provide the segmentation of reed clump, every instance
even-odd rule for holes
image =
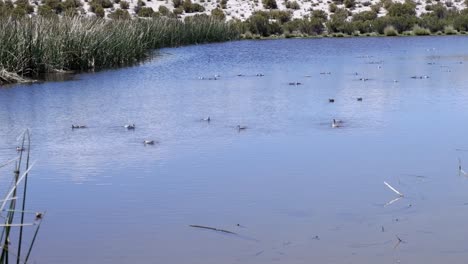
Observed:
[[[148,57],[151,49],[176,46],[233,40],[239,38],[239,32],[233,24],[228,23],[208,17],[197,17],[184,21],[165,17],[148,19],[120,20],[108,20],[96,18],[70,17],[61,17],[49,18],[38,16],[33,17],[13,18],[0,18],[0,68],[4,73],[15,74],[20,77],[30,77],[45,73],[60,71],[85,71],[131,65]]]
[[[387,36],[396,36],[398,35],[398,31],[391,25],[388,25],[390,26],[385,27],[384,31],[384,35]]]

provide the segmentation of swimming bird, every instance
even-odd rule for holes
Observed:
[[[427,79],[430,77],[426,75],[422,76],[413,76],[410,78],[415,79]]]
[[[257,73],[256,76],[261,77],[265,75],[261,73]]]
[[[38,212],[36,213],[35,214],[35,218],[36,222],[37,220],[41,220],[43,217],[43,213],[39,212]]]
[[[239,131],[248,129],[247,128],[247,126],[245,126],[237,125],[238,132]]]
[[[217,80],[219,75],[215,75],[215,77],[198,77],[199,80]]]
[[[202,119],[202,121],[210,122],[211,120],[210,116],[207,117]]]
[[[146,145],[154,145],[155,141],[154,143],[154,140],[144,140],[143,144],[144,143]]]
[[[296,85],[294,86],[301,85],[303,84],[299,82],[298,82],[290,82],[287,84],[292,85]]]
[[[136,125],[135,127],[135,124],[126,124],[124,127],[129,130],[131,130],[135,129]]]
[[[72,123],[72,129],[75,129],[88,128],[84,125],[73,125]]]
[[[334,103],[335,101],[335,99],[331,98],[328,99],[329,103]]]
[[[333,119],[332,122],[332,128],[336,128],[341,127],[342,121],[340,120]]]
[[[364,99],[362,97],[358,97],[357,100],[358,101],[362,101]]]

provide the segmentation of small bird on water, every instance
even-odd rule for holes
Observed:
[[[341,127],[341,124],[344,123],[340,120],[333,119],[332,122],[332,128],[336,128]]]
[[[127,124],[124,126],[125,128],[130,130],[135,129],[136,125],[135,127],[135,124]]]
[[[76,129],[87,128],[86,125],[73,125],[72,123],[72,129]]]
[[[245,126],[237,125],[238,132],[239,131],[248,129],[247,128],[247,126]]]

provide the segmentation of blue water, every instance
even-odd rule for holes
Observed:
[[[166,49],[156,52],[152,60],[136,67],[78,75],[71,81],[9,86],[0,90],[0,162],[16,156],[17,137],[26,127],[32,131],[32,159],[37,162],[30,175],[28,209],[47,212],[31,257],[36,263],[201,263],[426,263],[466,263],[468,252],[466,223],[468,219],[468,178],[458,174],[458,157],[468,168],[468,37],[401,37],[397,38],[293,39],[268,41],[244,41]],[[5,167],[0,170],[2,195],[9,185],[12,167]],[[237,235],[193,228],[188,225],[203,225],[229,230]],[[402,199],[384,206],[398,196],[384,185],[385,180],[405,195]],[[340,129],[330,127],[333,118],[345,121]],[[86,124],[88,129],[72,130],[71,124]],[[136,123],[136,131],[128,131],[123,126],[128,123]],[[154,146],[143,145],[145,139],[158,140]],[[213,75],[221,75],[217,80],[199,80]],[[246,130],[238,131],[236,125],[248,126]],[[410,77],[426,75],[430,78],[414,79]],[[199,120],[211,116],[210,124]],[[302,82],[292,87],[288,82]]]

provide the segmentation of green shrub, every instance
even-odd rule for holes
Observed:
[[[319,35],[323,33],[325,28],[323,22],[322,18],[317,18],[313,17],[309,19],[306,18],[302,19],[301,23],[299,23],[299,30],[303,33],[309,35]]]
[[[332,14],[326,24],[329,32],[332,33],[336,32],[340,32],[348,34],[352,34],[355,30],[352,24],[348,22],[347,23],[348,11],[344,9],[339,8],[334,12],[336,13]]]
[[[263,5],[265,9],[277,9],[277,4],[276,0],[262,0]]]
[[[169,9],[165,6],[161,6],[163,5],[159,6],[158,11],[161,15],[166,16],[167,16],[171,13]]]
[[[103,7],[101,6],[95,6],[94,11],[94,12],[97,17],[103,18],[105,16],[105,12]]]
[[[15,18],[19,18],[23,17],[27,15],[27,10],[22,7],[16,7],[12,10],[11,15],[11,16]]]
[[[373,4],[375,5],[371,5],[371,11],[372,11],[378,14],[380,12],[381,6],[380,4]]]
[[[63,10],[63,6],[60,0],[46,0],[45,3],[45,5],[49,6],[54,12],[58,14],[62,12]]]
[[[191,9],[192,7],[192,12],[204,12],[205,10],[205,8],[201,5],[197,3],[193,3]]]
[[[150,7],[140,7],[137,13],[138,16],[141,17],[152,17],[154,14],[154,10]]]
[[[454,28],[454,27],[450,25],[451,26],[445,26],[444,29],[444,33],[447,35],[453,35],[457,34],[457,32]]]
[[[64,9],[75,9],[82,6],[82,4],[80,0],[65,0],[62,5]]]
[[[121,0],[120,3],[120,8],[125,10],[129,9],[129,2],[125,1],[126,0]]]
[[[255,13],[249,17],[246,22],[247,23],[249,27],[249,31],[253,33],[253,34],[257,34],[265,36],[269,36],[269,22],[268,17],[266,17],[258,13]]]
[[[344,2],[343,2],[346,8],[354,8],[355,6],[355,1],[353,0],[344,0]]]
[[[430,31],[428,29],[418,26],[420,25],[415,25],[412,30],[413,34],[419,36],[430,35]]]
[[[131,18],[131,17],[128,11],[118,8],[116,10],[108,15],[108,17],[114,20],[130,20]]]
[[[39,6],[38,7],[38,15],[49,18],[51,17],[55,17],[57,16],[55,12],[54,12],[50,6],[46,5],[41,5]]]
[[[352,20],[355,21],[372,21],[378,17],[377,13],[373,11],[362,11],[364,12],[355,13],[353,16]]]
[[[399,17],[407,15],[411,16],[415,16],[416,15],[416,11],[415,10],[416,6],[414,3],[410,2],[406,2],[404,3],[393,3],[387,8],[389,17],[390,16]]]
[[[175,16],[180,15],[182,14],[184,10],[180,7],[176,8],[174,8],[173,11],[174,15],[177,15]]]
[[[183,4],[183,8],[186,13],[201,12],[205,11],[204,7],[197,3],[192,3],[191,0],[185,0]]]
[[[268,11],[257,11],[260,13],[264,12],[264,15],[271,19],[275,19],[277,21],[281,24],[285,23],[291,20],[292,16],[292,12],[290,11],[274,10],[270,10]]]
[[[92,0],[90,3],[90,5],[94,5],[96,6],[98,5],[102,7],[103,8],[109,8],[113,7],[113,5],[111,1],[109,0]]]
[[[328,15],[325,11],[321,10],[312,10],[311,13],[311,17],[313,18],[317,18],[322,20],[325,21],[328,19]]]
[[[386,27],[385,26],[384,33],[387,36],[397,36],[398,34],[397,30],[392,26],[390,25]]]
[[[182,6],[183,2],[183,0],[172,0],[173,2],[174,8],[177,8]]]
[[[27,14],[30,14],[34,12],[34,8],[33,6],[29,4],[29,0],[18,0],[14,3],[16,4],[16,8],[24,10]],[[22,14],[22,11],[21,12]]]
[[[211,16],[216,19],[221,20],[225,20],[226,17],[222,9],[218,8],[216,8],[211,11]]]
[[[222,9],[226,9],[227,8],[227,4],[228,0],[221,0],[220,4]]]
[[[296,1],[286,1],[286,5],[285,3],[286,8],[295,10],[299,10],[300,8],[300,4]]]
[[[454,28],[459,31],[468,31],[468,14],[461,14],[454,19],[453,24]]]

